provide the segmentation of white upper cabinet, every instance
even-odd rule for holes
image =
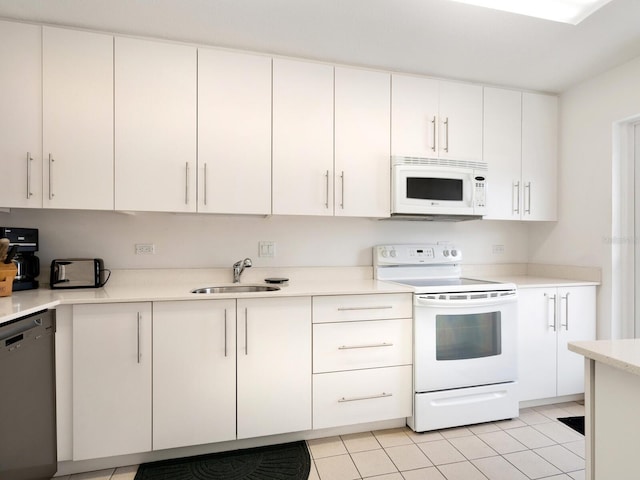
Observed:
[[[389,217],[390,211],[390,74],[384,73],[340,67],[335,67],[335,74],[335,196],[334,208],[336,216],[381,217]]]
[[[483,98],[482,87],[478,85],[441,81],[439,81],[439,138],[438,142],[440,157],[459,160],[482,161]]]
[[[485,87],[484,92],[484,158],[489,167],[487,209],[486,219],[529,220],[548,221],[557,220],[557,98],[552,96]]]
[[[115,38],[115,210],[126,210],[182,212],[196,212],[196,90],[197,54],[196,47],[129,38]]]
[[[468,84],[442,81],[426,78],[401,75],[392,75],[391,151],[393,155],[477,161],[482,161],[482,113],[483,103],[481,86]]]
[[[333,66],[315,63],[282,59],[273,59],[273,214],[302,215],[333,215],[333,186],[334,72]]]
[[[238,214],[271,214],[271,57],[266,57],[200,48],[198,55],[198,212]]]
[[[522,183],[521,179],[522,135],[522,93],[518,91],[484,87],[484,132],[483,157],[489,168],[487,196],[487,214],[484,219],[507,219],[520,220],[522,211]]]
[[[3,167],[3,177],[12,181],[5,181],[0,189],[0,207],[42,207],[42,125],[41,121],[42,99],[41,26],[0,21],[0,63],[4,72],[0,77],[0,103],[2,110],[0,117],[0,161]]]
[[[523,93],[522,104],[522,166],[523,218],[529,220],[550,221],[557,220],[557,166],[558,144],[558,100],[556,96],[528,93]]]
[[[113,36],[44,26],[43,31],[43,101],[44,207],[107,210],[113,209],[113,122]]]

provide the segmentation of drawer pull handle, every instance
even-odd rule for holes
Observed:
[[[358,401],[372,399],[383,398],[392,396],[392,393],[388,393],[382,392],[381,394],[377,395],[368,396],[356,397],[347,398],[343,397],[337,401],[339,403]]]
[[[388,347],[394,346],[393,345],[393,343],[388,343],[384,342],[380,344],[371,344],[357,345],[353,345],[349,346],[345,345],[338,347],[339,350],[358,349],[365,348]]]
[[[392,306],[386,305],[388,306],[383,306],[361,307],[340,307],[339,306],[338,311],[348,311],[367,310],[374,310],[391,309],[394,307]]]

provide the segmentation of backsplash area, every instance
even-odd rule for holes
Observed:
[[[463,251],[465,264],[528,263],[530,225],[522,222],[474,221],[452,223],[376,220],[370,219],[334,217],[274,216],[268,217],[157,213],[126,214],[112,212],[14,209],[7,213],[0,213],[1,226],[38,228],[40,232],[40,258],[43,267],[47,267],[53,258],[80,257],[102,257],[108,268],[197,268],[230,267],[233,262],[245,257],[251,257],[255,267],[308,266],[367,266],[372,264],[371,247],[376,244],[450,241]],[[274,257],[259,257],[258,241],[275,242]],[[135,254],[135,244],[154,244],[155,254]]]

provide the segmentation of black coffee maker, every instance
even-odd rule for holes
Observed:
[[[39,259],[35,254],[38,250],[38,229],[28,228],[0,227],[0,238],[8,238],[10,242],[10,249],[16,247],[15,254],[12,261],[17,266],[17,274],[13,283],[13,291],[36,289],[39,287],[39,283],[36,279],[40,272],[40,264]]]

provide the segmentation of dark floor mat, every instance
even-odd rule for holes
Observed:
[[[140,465],[134,480],[278,480],[307,480],[310,470],[310,457],[305,441],[247,449],[148,463]]]
[[[575,416],[573,417],[566,417],[558,418],[559,421],[565,424],[574,430],[583,435],[585,430],[585,416]]]

